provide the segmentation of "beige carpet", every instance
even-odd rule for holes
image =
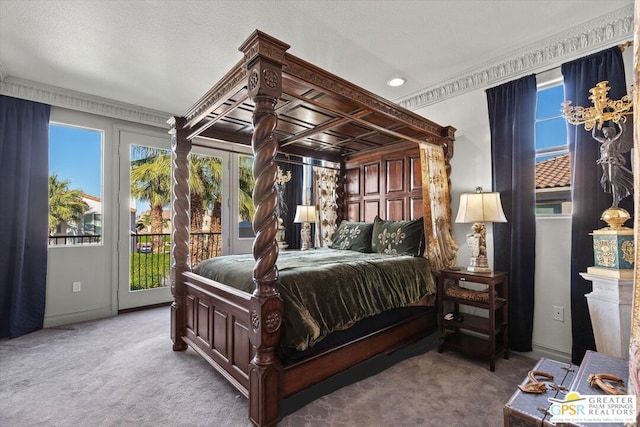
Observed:
[[[192,351],[172,352],[169,336],[169,307],[164,307],[124,314],[113,318],[39,331],[17,339],[0,341],[0,426],[249,426],[246,399]],[[502,426],[502,408],[535,361],[515,354],[508,360],[498,359],[495,373],[490,372],[486,362],[467,358],[451,351],[439,355],[432,347],[438,338],[434,335],[413,348],[366,364],[287,401],[283,408],[287,413],[280,426],[306,426]],[[391,364],[386,370],[376,373]]]

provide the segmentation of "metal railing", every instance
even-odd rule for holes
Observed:
[[[170,234],[131,234],[130,286],[130,290],[139,290],[170,286]],[[190,257],[192,269],[203,260],[222,255],[222,244],[221,233],[199,232],[192,232],[190,239]]]
[[[74,245],[97,244],[101,243],[101,235],[91,234],[93,235],[59,235],[49,236],[49,246]]]
[[[130,290],[139,290],[165,287],[170,285],[170,234],[130,234],[130,272],[129,276]],[[190,258],[192,269],[203,260],[222,255],[222,243],[221,232],[192,232],[190,236]],[[49,236],[49,245],[53,246],[93,244],[101,243],[101,235],[61,235],[59,236]]]

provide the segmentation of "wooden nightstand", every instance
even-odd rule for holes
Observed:
[[[451,348],[472,355],[488,359],[490,370],[495,371],[495,363],[496,353],[504,350],[504,358],[508,360],[508,274],[504,272],[476,273],[463,270],[444,270],[439,273],[438,282],[438,324],[441,331],[445,333],[443,340],[437,349],[440,353],[446,348]],[[468,313],[460,313],[460,306],[470,306],[488,310],[488,318]],[[459,284],[474,283],[486,285],[486,292],[470,290]],[[444,316],[448,313],[454,313],[454,318],[447,321]],[[472,330],[473,334],[463,332]],[[458,288],[448,289],[454,286]]]

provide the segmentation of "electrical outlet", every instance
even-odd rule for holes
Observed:
[[[557,321],[564,322],[564,308],[559,306],[553,306],[553,319]]]
[[[81,282],[77,281],[79,282],[73,282],[72,292],[76,293],[81,291]]]

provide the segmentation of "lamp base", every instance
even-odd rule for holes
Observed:
[[[301,246],[300,250],[308,250],[313,248],[311,241],[311,227],[309,222],[304,222],[302,226],[301,233]]]
[[[470,264],[467,268],[467,271],[471,272],[482,273],[489,273],[493,270],[488,266],[487,258],[484,256],[480,256],[476,257],[470,257]]]

